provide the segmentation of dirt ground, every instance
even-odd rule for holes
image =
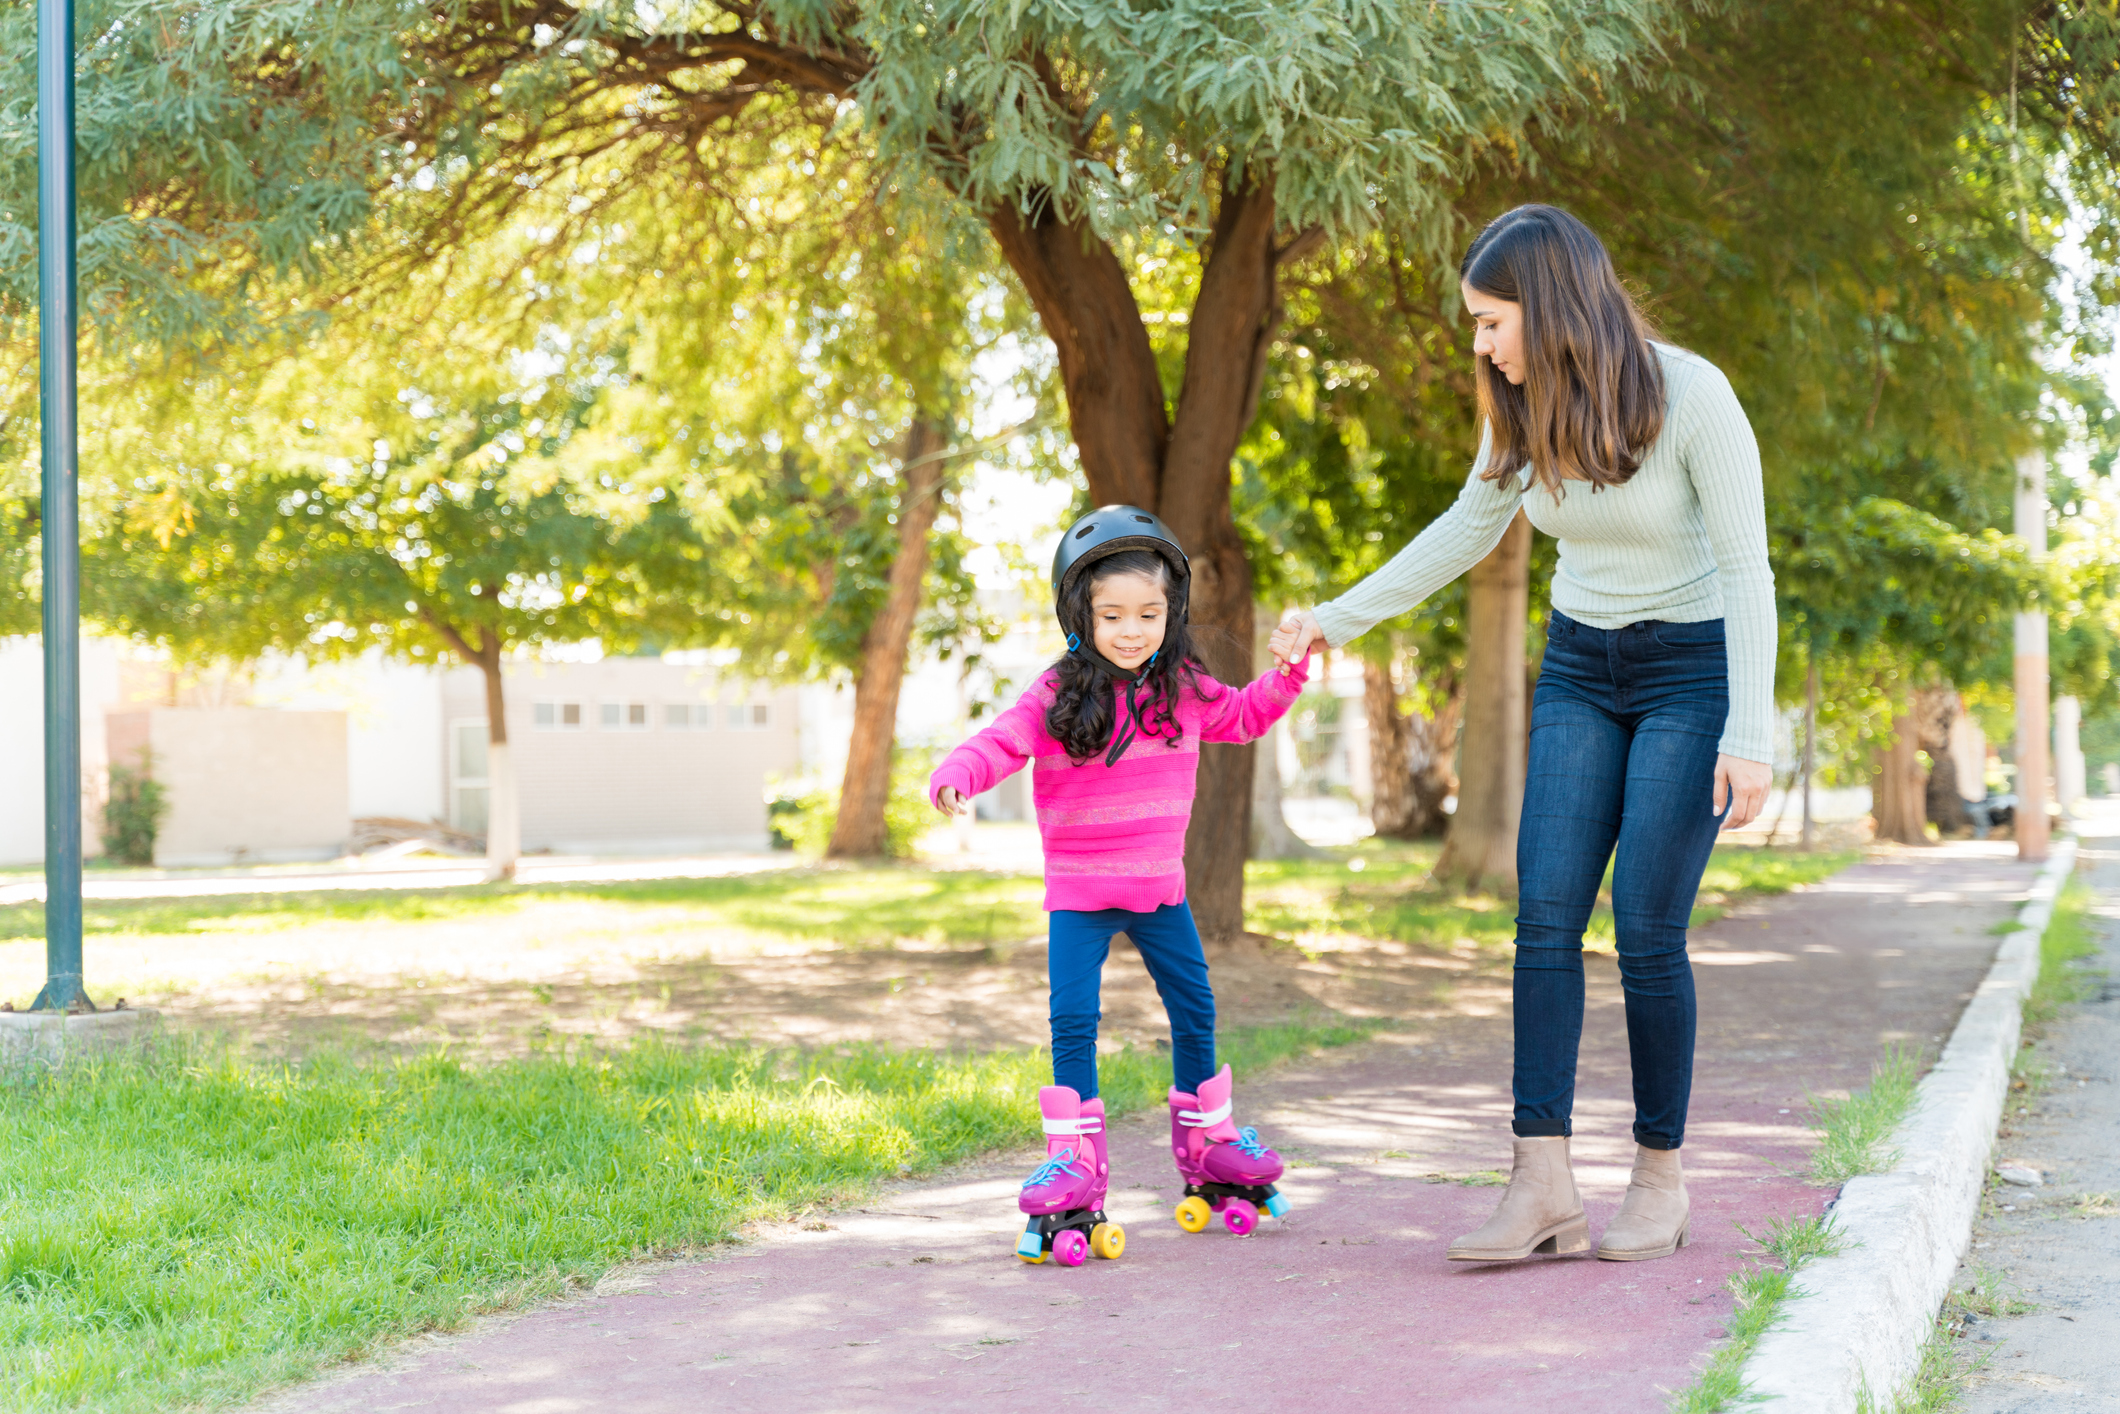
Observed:
[[[514,913],[419,924],[326,923],[268,932],[218,931],[190,937],[98,937],[97,966],[135,1006],[154,1006],[175,1026],[230,1035],[262,1049],[302,1051],[325,1043],[410,1050],[445,1043],[474,1054],[509,1055],[565,1036],[617,1041],[648,1033],[769,1044],[821,1044],[851,1041],[973,1049],[1043,1044],[1047,1038],[1044,939],[971,948],[913,942],[858,949],[697,927],[683,910],[548,899]],[[1462,1013],[1491,1016],[1508,1002],[1506,962],[1467,947],[1444,953],[1397,943],[1345,939],[1336,950],[1306,953],[1260,942],[1216,958],[1213,969],[1224,1024],[1264,1023],[1308,1012],[1392,1018]],[[1152,984],[1130,944],[1116,944],[1104,981],[1105,1045],[1152,1045],[1168,1032]]]
[[[241,917],[189,935],[100,935],[90,940],[104,996],[158,1009],[173,1027],[229,1037],[266,1053],[305,1052],[324,1045],[399,1052],[445,1044],[469,1056],[508,1056],[574,1037],[615,1043],[646,1034],[764,1044],[820,1045],[852,1041],[975,1050],[1044,1044],[1048,1037],[1043,936],[972,946],[905,940],[890,946],[849,947],[703,924],[691,909],[548,895],[512,909],[418,922],[326,921],[294,927],[247,927]],[[1210,961],[1223,1025],[1264,1024],[1301,1015],[1375,1019],[1431,1030],[1490,1022],[1508,1013],[1510,980],[1507,950],[1433,946],[1333,935],[1307,937],[1303,948],[1265,938],[1219,953]],[[1163,1045],[1168,1029],[1151,982],[1131,946],[1119,940],[1104,975],[1102,1048]],[[0,950],[0,973],[38,969],[42,950],[26,942]],[[1772,899],[1740,903],[1715,931],[1731,939]],[[1933,859],[1932,852],[1871,849],[1874,861]],[[2004,845],[1959,844],[1968,858],[2006,850]],[[1726,959],[1701,956],[1704,967],[1742,965],[1742,948]],[[1607,954],[1593,961],[1593,983],[1613,966]]]

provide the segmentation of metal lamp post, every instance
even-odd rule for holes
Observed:
[[[77,319],[75,249],[73,0],[38,0],[38,40],[41,441],[42,459],[42,610],[47,980],[32,1006],[37,1010],[94,1010],[82,982],[82,813],[80,739],[79,555],[77,436]]]

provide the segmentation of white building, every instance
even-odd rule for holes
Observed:
[[[390,664],[377,657],[315,666],[292,660],[265,662],[246,672],[187,676],[105,639],[83,644],[82,730],[85,850],[99,854],[98,827],[110,765],[134,762],[146,746],[171,806],[156,845],[161,865],[205,865],[333,858],[345,853],[357,819],[442,823],[476,836],[485,828],[487,723],[483,678],[474,670]],[[768,841],[765,798],[770,781],[797,772],[800,755],[797,693],[729,678],[701,653],[579,662],[512,661],[504,670],[507,734],[519,775],[524,850],[563,853],[660,853],[765,848]],[[35,639],[0,641],[0,738],[16,745],[0,756],[0,865],[39,864],[43,851],[41,656]]]

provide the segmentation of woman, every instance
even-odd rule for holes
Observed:
[[[1680,1161],[1692,1071],[1696,1002],[1685,937],[1692,904],[1717,831],[1753,820],[1769,787],[1776,623],[1758,452],[1747,420],[1725,377],[1705,360],[1658,341],[1619,283],[1601,241],[1573,215],[1532,204],[1505,213],[1479,233],[1460,266],[1463,299],[1473,320],[1482,444],[1457,502],[1388,564],[1344,596],[1287,619],[1272,638],[1277,657],[1299,662],[1317,637],[1339,646],[1439,589],[1492,551],[1520,508],[1559,544],[1544,662],[1534,698],[1518,858],[1519,891],[1514,982],[1514,1159],[1510,1182],[1491,1220],[1449,1247],[1452,1260],[1495,1261],[1587,1250],[1588,1228],[1568,1160],[1573,1092],[1584,1005],[1581,938],[1615,847],[1612,893],[1635,1097],[1635,1165],[1621,1211],[1602,1235],[1597,1256],[1620,1261],[1668,1256],[1687,1241],[1688,1207]]]

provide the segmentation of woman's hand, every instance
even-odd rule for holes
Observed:
[[[964,796],[954,787],[942,786],[936,794],[935,800],[936,808],[946,815],[954,816],[963,814],[970,808]]]
[[[1323,638],[1323,631],[1310,610],[1290,611],[1270,637],[1269,647],[1278,664],[1284,667],[1307,659],[1312,643]]]
[[[1727,803],[1730,811],[1720,827],[1726,831],[1742,827],[1757,817],[1763,808],[1772,778],[1772,769],[1769,765],[1725,754],[1719,754],[1714,775],[1713,803],[1715,812],[1721,815]]]

